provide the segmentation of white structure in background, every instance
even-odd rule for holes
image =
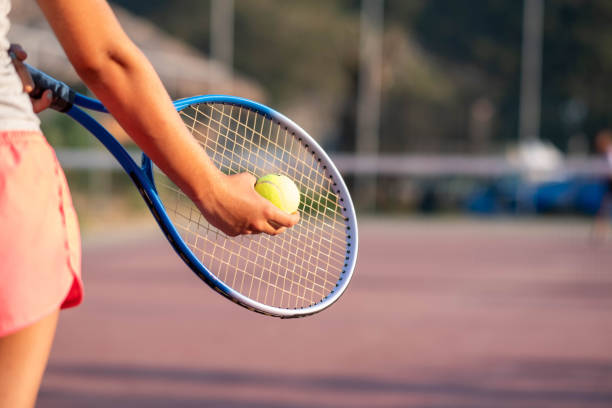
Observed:
[[[508,157],[508,161],[516,166],[522,175],[528,182],[533,183],[561,180],[567,176],[564,167],[564,158],[562,153],[550,142],[543,142],[539,140],[533,139],[519,144],[517,149],[509,153]]]
[[[234,41],[234,0],[212,0],[211,4],[210,19],[210,50],[211,58],[220,64],[229,77],[230,83],[233,69]]]
[[[384,0],[362,0],[361,15],[359,57],[360,63],[357,102],[356,151],[358,155],[377,155],[379,150],[379,137],[381,98],[383,37],[384,27]],[[358,197],[362,207],[370,207],[375,206],[376,194],[376,176],[369,179],[356,180],[358,188]]]
[[[519,110],[519,141],[524,142],[535,139],[539,139],[540,135],[541,93],[542,39],[544,8],[543,0],[524,0],[523,33],[521,65],[520,103]]]

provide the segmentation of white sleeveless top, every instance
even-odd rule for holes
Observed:
[[[9,30],[9,26],[8,14],[10,10],[10,0],[0,0],[0,131],[13,130],[39,130],[39,119],[33,112],[29,97],[24,93],[22,84],[12,64],[8,51],[10,44],[7,38],[7,34]]]

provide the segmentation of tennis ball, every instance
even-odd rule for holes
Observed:
[[[300,193],[296,185],[289,177],[278,174],[268,174],[258,179],[255,185],[255,190],[262,196],[267,199],[280,209],[288,213],[293,213],[297,211],[300,200]]]

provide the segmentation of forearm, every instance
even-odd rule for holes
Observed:
[[[202,198],[212,186],[212,182],[219,172],[186,128],[174,107],[162,83],[146,58],[135,48],[124,54],[120,51],[104,63],[104,69],[98,70],[89,69],[80,73],[87,85],[105,105],[110,112],[129,135],[170,178],[190,196]],[[200,191],[193,191],[190,186],[198,186]]]

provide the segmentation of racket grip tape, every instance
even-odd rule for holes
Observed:
[[[27,68],[31,76],[34,83],[34,90],[30,94],[31,97],[37,99],[41,97],[44,91],[48,90],[52,90],[52,101],[50,107],[55,110],[62,112],[65,112],[73,106],[75,98],[76,92],[63,82],[59,81],[36,69],[27,64],[24,64]]]

